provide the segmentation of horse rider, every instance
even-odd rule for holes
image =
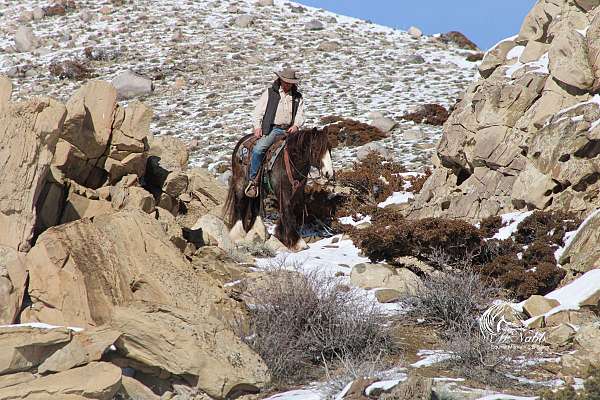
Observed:
[[[275,72],[277,78],[271,87],[264,92],[257,102],[253,116],[253,134],[258,139],[255,144],[252,153],[247,186],[245,192],[247,197],[254,198],[258,196],[259,190],[259,184],[257,180],[257,175],[266,152],[279,136],[295,134],[305,122],[303,97],[296,87],[299,81],[296,71],[290,68],[285,68],[279,72]]]

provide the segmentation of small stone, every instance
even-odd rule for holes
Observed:
[[[235,20],[235,25],[241,28],[246,28],[252,25],[254,21],[253,17],[249,15],[239,15]]]
[[[379,303],[390,303],[398,301],[401,297],[400,293],[396,290],[392,289],[380,289],[375,292],[375,295]]]
[[[32,12],[34,21],[35,20],[41,20],[44,16],[45,15],[43,10],[39,7],[35,7]]]
[[[322,30],[325,28],[323,23],[317,20],[312,20],[307,23],[306,22],[305,28],[308,30]]]
[[[421,129],[417,128],[412,128],[404,131],[403,136],[404,140],[421,140],[425,138],[426,137],[424,133]]]

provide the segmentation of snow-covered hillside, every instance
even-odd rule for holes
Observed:
[[[250,115],[256,98],[274,78],[273,71],[287,65],[298,68],[304,78],[301,87],[305,95],[310,126],[318,124],[322,116],[337,115],[366,121],[368,112],[377,111],[395,119],[423,103],[439,103],[449,108],[476,74],[476,65],[464,60],[471,52],[444,43],[433,37],[415,38],[405,32],[285,1],[276,0],[274,6],[258,6],[254,0],[222,1],[195,0],[113,1],[77,0],[75,9],[69,9],[66,15],[35,18],[31,11],[52,3],[32,0],[0,0],[0,74],[7,74],[13,78],[14,98],[26,98],[32,95],[49,95],[65,101],[82,82],[56,79],[47,68],[52,61],[84,58],[85,47],[105,49],[116,56],[114,60],[92,62],[93,74],[100,79],[110,80],[127,68],[154,79],[155,93],[139,98],[155,110],[152,130],[155,134],[174,135],[183,138],[193,151],[192,163],[222,171],[235,140],[250,130]],[[384,143],[412,169],[427,165],[442,127],[420,126],[422,133],[411,132],[412,141],[403,139],[403,130],[413,128],[412,123],[401,123]],[[15,52],[14,35],[20,25],[30,25],[40,44],[34,52]],[[340,149],[334,155],[337,165],[353,161],[354,149]]]

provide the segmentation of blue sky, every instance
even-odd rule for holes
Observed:
[[[536,0],[505,0],[499,1],[477,0],[422,0],[418,1],[398,0],[295,0],[305,5],[322,8],[340,14],[365,19],[384,25],[404,29],[414,25],[418,27],[426,34],[430,34],[457,30],[462,32],[484,50],[489,48],[500,40],[518,33],[524,17],[534,4]]]

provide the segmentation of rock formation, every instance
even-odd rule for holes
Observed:
[[[479,68],[481,78],[470,86],[444,126],[444,132],[433,159],[435,170],[409,211],[411,217],[443,216],[468,219],[472,221],[514,210],[534,209],[547,210],[569,210],[584,216],[599,205],[600,173],[598,169],[600,128],[600,95],[596,94],[600,84],[600,64],[598,38],[600,34],[600,8],[597,1],[539,0],[527,16],[517,36],[502,41],[487,52]]]
[[[224,285],[234,273],[239,277],[244,271],[231,265],[223,251],[208,245],[215,239],[199,221],[207,219],[224,225],[216,216],[207,214],[221,209],[227,191],[204,169],[188,169],[188,149],[177,139],[165,137],[153,138],[149,129],[153,111],[137,100],[124,107],[117,103],[117,90],[105,81],[90,81],[77,90],[65,104],[45,97],[11,103],[11,81],[0,77],[0,164],[5,168],[0,193],[0,312],[0,324],[31,323],[0,329],[0,399],[60,398],[69,399],[112,399],[116,392],[160,395],[181,388],[218,399],[259,391],[270,379],[266,364],[231,330],[231,320],[243,320],[245,306]],[[123,380],[122,367],[135,372]],[[83,328],[74,330],[54,325]],[[156,387],[147,382],[161,382]]]

